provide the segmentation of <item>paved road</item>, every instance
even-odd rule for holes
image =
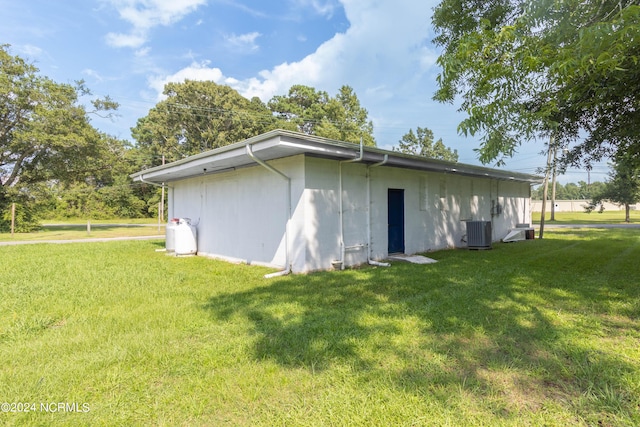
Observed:
[[[91,223],[91,228],[108,227],[158,227],[158,223],[129,224],[131,223]],[[86,227],[88,223],[48,223],[42,224],[42,227],[54,228],[59,227]],[[159,225],[163,228],[166,224],[163,223]]]
[[[101,238],[70,239],[66,240],[41,240],[19,241],[0,241],[0,246],[8,246],[30,244],[36,244],[43,243],[54,244],[77,243],[102,242],[114,241],[135,240],[143,240],[164,239],[165,235],[156,235],[152,236],[137,236],[123,237]]]

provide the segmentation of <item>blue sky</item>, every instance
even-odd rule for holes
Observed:
[[[0,0],[3,22],[0,28],[0,43],[10,43],[12,53],[33,61],[43,74],[62,84],[84,79],[96,97],[108,95],[121,104],[116,120],[93,118],[93,124],[99,129],[121,138],[131,140],[130,128],[159,101],[163,85],[167,82],[194,79],[210,80],[233,87],[246,97],[259,96],[265,103],[274,95],[284,95],[293,84],[305,84],[335,95],[342,85],[352,86],[374,123],[375,137],[380,147],[390,149],[410,128],[427,127],[448,146],[458,150],[461,162],[479,164],[473,149],[478,147],[478,140],[457,135],[456,126],[465,117],[456,111],[458,106],[439,104],[431,99],[436,88],[438,50],[431,42],[434,35],[430,18],[437,0],[22,0]],[[505,167],[511,170],[533,174],[545,161],[542,144],[526,143]],[[560,182],[587,180],[586,171],[571,170]],[[606,179],[606,166],[598,165],[591,174],[591,181]]]

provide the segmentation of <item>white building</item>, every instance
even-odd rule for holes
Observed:
[[[294,272],[302,272],[348,266],[384,259],[391,253],[411,254],[444,248],[465,246],[466,220],[492,221],[492,240],[498,240],[519,223],[530,223],[531,185],[541,180],[536,176],[436,160],[286,131],[276,130],[243,141],[134,174],[133,180],[157,184],[165,183],[169,190],[169,217],[190,218],[197,227],[197,254],[240,262],[267,265]]]

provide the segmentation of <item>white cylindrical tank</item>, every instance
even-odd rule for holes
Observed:
[[[165,233],[166,237],[165,246],[167,252],[175,252],[175,230],[179,222],[179,218],[172,218],[166,226]]]
[[[175,228],[175,255],[188,255],[197,253],[197,236],[196,227],[191,224],[189,218],[181,218]]]

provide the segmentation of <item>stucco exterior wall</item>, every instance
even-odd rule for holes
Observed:
[[[470,209],[461,208],[461,188],[463,181],[442,174],[430,173],[381,166],[371,170],[372,247],[372,255],[373,259],[384,258],[388,255],[388,240],[387,217],[388,189],[404,189],[405,239],[405,253],[410,254],[443,248],[460,246],[465,224],[460,220],[472,216]],[[470,195],[465,195],[465,200],[469,200]],[[468,185],[470,180],[465,181]]]
[[[384,166],[370,168],[360,163],[342,163],[342,170],[344,243],[346,248],[345,265],[352,265],[366,262],[368,257],[367,234],[368,213],[367,206],[367,173],[370,173],[371,259],[385,259],[388,255],[388,189],[404,189],[405,253],[410,254],[451,247],[465,247],[466,220],[492,221],[493,240],[498,241],[519,223],[530,223],[530,187],[527,183],[503,181],[486,178],[475,178],[451,174],[431,173]],[[305,163],[305,209],[307,246],[307,265],[309,270],[329,268],[331,260],[340,260],[339,171],[340,165],[336,161],[307,157]]]
[[[299,271],[304,269],[304,251],[296,248],[305,248],[303,206],[300,202],[304,188],[304,166],[303,155],[267,162],[291,178],[291,204],[292,218],[289,228],[289,241],[285,240],[288,215],[288,184],[285,179],[259,165],[223,173],[209,175],[177,182],[173,186],[173,201],[170,211],[171,217],[189,217],[197,227],[198,254],[240,262],[285,268],[286,262],[286,246],[290,244],[292,257],[290,261]]]
[[[340,210],[340,168],[342,168],[342,205],[343,211],[342,222],[345,251],[345,265],[354,265],[367,262],[367,221],[368,215],[366,187],[366,165],[354,163],[341,163],[337,161],[307,157],[305,163],[305,217],[307,248],[305,253],[308,270],[325,269],[330,268],[332,261],[341,259],[341,238],[340,229],[341,225]]]
[[[410,254],[451,247],[465,246],[466,220],[484,220],[493,222],[493,240],[499,240],[518,223],[530,222],[530,186],[526,183],[467,177],[453,174],[432,173],[386,166],[370,167],[362,163],[351,163],[299,155],[267,162],[291,178],[291,218],[287,237],[288,185],[286,180],[259,165],[175,182],[170,191],[169,213],[171,217],[188,217],[198,227],[198,254],[230,260],[285,268],[287,244],[293,273],[331,268],[334,261],[341,259],[341,226],[344,234],[344,258],[346,266],[366,263],[370,253],[372,259],[385,259],[388,255],[388,189],[404,189],[404,205],[405,253]],[[342,169],[342,223],[340,216],[340,169]],[[371,247],[369,247],[369,222]]]

